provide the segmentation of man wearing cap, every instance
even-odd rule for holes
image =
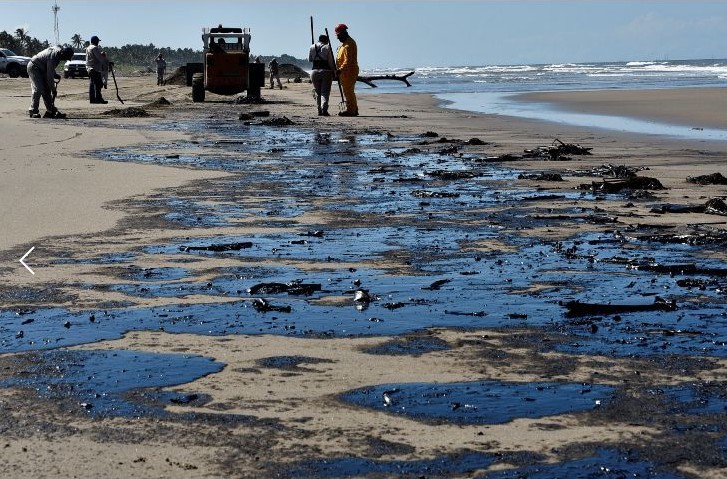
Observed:
[[[103,71],[104,59],[99,48],[100,38],[94,35],[90,40],[90,44],[86,49],[86,64],[89,75],[89,95],[90,103],[95,104],[104,104],[108,103],[102,96],[103,80],[102,69]]]
[[[309,59],[312,63],[312,69],[311,78],[319,116],[329,116],[328,110],[330,93],[333,77],[333,73],[336,69],[330,44],[329,39],[327,35],[320,35],[318,43],[313,44],[310,48],[309,53]]]
[[[42,51],[32,57],[27,66],[28,75],[31,82],[31,105],[29,109],[29,116],[32,118],[41,118],[38,109],[41,96],[42,96],[46,109],[44,118],[54,118],[61,119],[67,117],[55,107],[56,88],[55,79],[60,80],[60,76],[54,71],[61,61],[69,61],[73,56],[74,50],[70,47],[53,46]]]
[[[338,24],[335,28],[335,32],[339,41],[342,43],[337,52],[336,65],[336,71],[338,79],[343,91],[347,107],[345,111],[339,113],[339,116],[358,116],[358,111],[357,102],[354,89],[358,77],[359,71],[357,60],[357,43],[348,35],[348,27],[344,24]]]

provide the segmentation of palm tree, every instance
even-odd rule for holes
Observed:
[[[15,32],[15,37],[21,50],[21,54],[24,54],[27,47],[28,41],[30,39],[28,31],[22,28],[18,28]]]
[[[76,33],[71,38],[71,44],[73,48],[78,49],[82,48],[84,44],[84,40],[82,38],[80,34]]]

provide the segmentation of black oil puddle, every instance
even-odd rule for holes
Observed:
[[[515,383],[491,381],[438,384],[417,383],[405,384],[388,384],[354,390],[340,395],[341,400],[365,407],[418,420],[464,424],[497,424],[506,423],[518,418],[534,418],[592,410],[606,404],[613,390],[610,386],[588,384],[548,383]]]
[[[674,473],[665,468],[639,458],[638,453],[633,451],[625,452],[609,449],[599,449],[590,457],[552,464],[543,463],[513,468],[495,472],[472,475],[499,463],[512,464],[507,455],[493,455],[482,453],[467,452],[430,459],[406,461],[387,461],[361,458],[345,457],[302,462],[282,473],[280,477],[295,478],[329,477],[334,478],[361,477],[390,477],[421,478],[474,477],[481,479],[550,479],[557,478],[580,479],[622,479],[629,478],[652,479],[686,479],[686,476]]]
[[[651,479],[686,479],[686,476],[674,473],[660,466],[641,459],[634,451],[624,452],[608,449],[599,449],[594,456],[560,463],[534,465],[475,476],[481,479],[550,479],[557,478],[580,479],[623,479],[628,478]]]
[[[639,355],[686,354],[727,356],[727,326],[725,308],[726,297],[718,286],[702,289],[680,286],[684,278],[708,278],[699,271],[719,269],[721,262],[697,256],[702,247],[669,244],[655,250],[649,245],[623,241],[618,234],[591,234],[563,243],[546,243],[463,227],[435,229],[382,227],[369,232],[365,229],[337,230],[319,235],[280,234],[197,239],[164,246],[148,247],[145,253],[184,258],[207,256],[231,256],[253,263],[281,259],[280,267],[250,268],[244,275],[224,274],[207,281],[152,281],[112,286],[113,290],[140,297],[183,297],[194,294],[228,297],[234,302],[72,313],[62,309],[40,309],[30,314],[16,315],[14,311],[0,311],[1,348],[8,352],[75,344],[117,337],[127,330],[153,329],[202,334],[254,334],[258,333],[349,336],[354,335],[395,335],[434,326],[475,328],[528,327],[560,332],[566,340],[552,346],[560,350],[582,354]],[[565,304],[571,301],[619,304],[652,304],[658,295],[678,305],[673,311],[648,311],[568,317]],[[261,295],[267,302],[290,312],[261,312],[252,301],[260,296],[247,291],[261,282],[321,284],[321,289],[308,295],[292,296],[286,292]],[[401,272],[348,267],[349,262],[383,259],[393,254],[407,254],[410,271],[402,276]],[[468,244],[491,239],[505,240],[516,252],[479,253],[468,249]],[[697,274],[681,274],[639,267],[645,264],[678,264],[698,262]],[[308,271],[284,265],[290,259],[327,264],[327,269]],[[209,245],[245,245],[229,251],[209,251]],[[95,313],[97,321],[88,320]]]
[[[405,461],[390,461],[350,457],[314,460],[302,462],[281,473],[281,477],[290,478],[334,478],[359,477],[371,475],[375,477],[446,477],[464,474],[487,468],[496,462],[497,458],[490,454],[470,452],[428,459]]]
[[[47,348],[117,337],[127,330],[150,329],[207,334],[395,335],[434,326],[475,328],[538,327],[559,331],[572,341],[559,342],[559,348],[573,353],[629,355],[693,354],[723,356],[727,355],[724,280],[699,274],[684,275],[643,268],[645,264],[699,263],[702,271],[724,267],[719,261],[699,257],[704,247],[631,240],[623,235],[586,235],[558,244],[518,236],[502,224],[492,224],[487,208],[517,206],[520,215],[523,201],[551,197],[553,192],[507,187],[519,172],[496,165],[479,163],[466,154],[456,155],[406,148],[412,138],[394,138],[382,133],[320,135],[311,130],[244,127],[237,122],[172,122],[159,127],[202,132],[212,138],[99,152],[104,159],[181,165],[194,156],[194,166],[237,172],[215,198],[206,198],[199,190],[185,198],[176,193],[160,201],[172,204],[172,213],[192,218],[184,206],[188,200],[219,216],[215,225],[252,215],[274,218],[322,208],[344,218],[331,229],[312,233],[265,234],[183,240],[165,245],[150,245],[141,252],[104,255],[87,259],[61,258],[59,262],[101,264],[133,263],[140,270],[132,282],[109,287],[130,296],[183,298],[192,294],[231,298],[234,302],[101,311],[73,312],[60,309],[44,309],[18,316],[12,311],[0,311],[3,352]],[[165,255],[167,260],[183,262],[210,256],[279,264],[251,272],[243,278],[226,272],[209,281],[197,281],[176,269],[162,271],[158,281],[144,277],[143,255]],[[572,301],[608,304],[650,304],[659,296],[676,303],[676,310],[567,318],[565,304]],[[304,298],[279,293],[262,295],[272,308],[256,308],[248,288],[262,282],[290,282],[321,283],[321,290]],[[349,264],[373,261],[395,265],[390,269],[352,269]],[[317,268],[311,271],[286,265],[290,261],[317,262]],[[498,241],[514,252],[485,251],[489,242]],[[497,221],[518,225],[519,218],[499,214]],[[249,243],[250,247],[213,249],[208,246]],[[562,198],[579,198],[586,193],[564,191]]]
[[[19,369],[12,377],[0,380],[1,387],[31,388],[37,391],[40,396],[57,400],[67,399],[94,416],[111,416],[134,417],[152,414],[158,415],[164,413],[162,408],[131,402],[125,396],[131,392],[140,389],[169,387],[190,382],[207,375],[221,371],[224,365],[211,359],[200,356],[175,354],[154,354],[145,352],[124,350],[55,350],[37,353],[26,353],[3,359]],[[174,399],[180,402],[183,395],[168,397],[172,404]]]
[[[477,157],[466,153],[446,154],[434,148],[406,148],[406,144],[416,141],[418,137],[394,136],[376,132],[349,134],[338,132],[322,134],[312,130],[297,128],[282,129],[259,126],[243,126],[238,122],[212,120],[197,122],[163,122],[158,128],[202,132],[209,137],[195,142],[183,141],[161,145],[149,145],[102,150],[95,153],[105,160],[148,163],[218,170],[235,173],[234,177],[215,182],[216,198],[193,190],[183,196],[179,190],[166,198],[157,198],[154,204],[163,204],[168,211],[165,219],[191,227],[231,226],[243,219],[260,214],[261,202],[266,205],[263,214],[293,218],[311,209],[311,201],[316,200],[319,208],[367,214],[418,214],[425,218],[429,211],[448,208],[452,219],[466,217],[467,211],[490,206],[551,199],[552,193],[547,191],[493,187],[493,182],[513,182],[521,172],[495,164],[480,164]],[[558,196],[562,200],[592,197],[586,193],[565,191]],[[249,194],[254,184],[254,195]]]
[[[666,397],[674,405],[672,413],[678,413],[694,415],[707,414],[727,414],[727,383],[723,382],[704,382],[698,383],[667,387],[651,391],[652,394]]]

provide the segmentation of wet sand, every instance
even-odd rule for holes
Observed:
[[[395,473],[397,465],[437,459],[442,468],[408,469],[413,476],[470,477],[477,471],[492,472],[535,464],[556,464],[599,455],[599,449],[639,450],[638,461],[649,461],[685,477],[722,478],[726,459],[715,444],[724,434],[724,411],[694,417],[651,390],[695,383],[722,388],[727,360],[719,357],[637,356],[563,352],[545,346],[572,343],[577,339],[557,328],[499,327],[432,329],[398,336],[332,337],[322,333],[301,337],[266,334],[175,334],[173,325],[160,322],[147,331],[131,331],[122,337],[71,347],[71,351],[125,350],[204,356],[224,364],[224,369],[184,384],[154,389],[200,400],[160,401],[164,416],[92,417],[75,396],[39,397],[35,388],[0,388],[0,420],[5,442],[0,465],[15,477],[101,476],[116,477],[317,477],[329,473],[322,464],[299,464],[306,460],[361,458],[370,461],[352,472],[350,464],[340,464],[340,477]],[[56,306],[95,311],[94,324],[104,324],[100,312],[131,300],[134,308],[236,301],[235,295],[201,291],[180,297],[131,296],[111,286],[140,283],[139,276],[129,277],[128,263],[82,262],[120,253],[139,255],[133,262],[151,270],[182,268],[202,285],[227,268],[294,266],[304,271],[332,275],[326,256],[288,259],[273,255],[258,261],[227,256],[139,252],[150,245],[266,234],[296,235],[322,229],[327,233],[358,224],[371,228],[384,224],[438,227],[457,222],[457,209],[430,209],[430,219],[412,221],[413,211],[390,214],[359,214],[323,208],[327,198],[301,195],[299,200],[314,205],[303,215],[271,221],[259,214],[240,217],[234,225],[187,226],[164,220],[166,197],[191,195],[219,208],[229,193],[248,209],[273,210],[275,187],[255,183],[226,187],[227,172],[99,160],[90,151],[125,146],[161,145],[159,156],[180,151],[179,141],[193,152],[209,131],[155,131],[152,126],[161,121],[235,120],[240,113],[265,109],[274,117],[286,116],[300,126],[343,139],[373,131],[415,137],[429,130],[459,141],[477,137],[487,144],[460,148],[469,155],[490,156],[518,153],[559,139],[595,148],[594,154],[566,163],[520,160],[512,164],[523,170],[583,169],[608,163],[650,168],[644,173],[657,178],[669,189],[658,192],[660,203],[698,203],[724,194],[724,186],[699,186],[685,182],[686,176],[723,172],[727,144],[657,138],[440,109],[428,95],[360,95],[361,118],[314,118],[308,85],[288,84],[286,90],[265,91],[266,105],[232,105],[217,98],[203,105],[191,103],[189,88],[172,86],[155,87],[151,78],[119,79],[127,106],[142,106],[163,96],[173,104],[166,108],[146,107],[153,118],[108,119],[100,113],[121,105],[91,106],[84,103],[86,81],[63,81],[58,105],[74,119],[67,122],[31,121],[25,117],[28,81],[1,78],[0,83],[0,127],[13,133],[4,142],[0,204],[13,205],[2,218],[4,229],[0,283],[5,304],[10,310]],[[459,424],[445,420],[419,419],[340,400],[345,392],[379,384],[451,383],[464,381],[498,381],[508,383],[547,381],[614,387],[620,392],[609,401],[582,391],[593,405],[585,410],[537,418],[522,417],[499,424]],[[724,231],[724,217],[704,214],[657,215],[648,202],[607,199],[597,202],[578,197],[547,201],[524,208],[526,217],[595,211],[602,216],[619,218],[618,230],[648,226],[682,228],[694,223],[712,224]],[[679,121],[719,121],[713,108],[716,97],[696,90],[649,93],[636,104],[627,92],[611,92],[607,108],[599,95],[558,94],[558,100],[589,111],[649,117],[661,114],[665,97],[702,108],[679,109]],[[522,213],[514,208],[480,218],[482,228],[502,229],[538,241],[561,241],[580,233],[614,228],[586,222],[508,222]],[[364,253],[339,265],[353,271],[376,267],[410,275],[418,244],[370,261]],[[564,194],[592,179],[565,175],[565,182],[553,184],[530,180],[502,181],[501,189]],[[21,377],[40,359],[10,353],[2,354],[0,380]],[[499,255],[513,252],[513,244],[470,239],[460,247],[495,263]],[[17,258],[34,245],[34,278],[18,265]],[[81,334],[90,312],[71,318],[67,335]],[[260,328],[291,323],[282,315],[265,317]],[[352,308],[351,297],[335,295],[322,300]],[[443,400],[444,410],[466,413],[467,405]],[[393,344],[404,353],[370,353],[369,349]],[[482,455],[469,466],[459,466],[458,458],[471,453]],[[330,163],[345,171],[347,157],[340,152]],[[580,329],[612,326],[592,318]],[[718,262],[726,260],[719,248],[708,253]],[[422,341],[437,348],[414,349]],[[359,320],[375,326],[366,312]],[[342,187],[339,202],[350,201]],[[438,144],[419,145],[436,152]],[[2,329],[9,338],[18,331]],[[482,322],[496,322],[491,313]]]
[[[573,112],[603,115],[619,116],[698,128],[727,129],[727,119],[724,114],[727,104],[727,88],[688,88],[672,89],[662,89],[623,91],[625,90],[608,90],[528,93],[516,96],[519,100],[527,102],[531,101],[548,103],[557,108]]]

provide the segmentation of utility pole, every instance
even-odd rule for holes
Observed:
[[[57,5],[57,0],[52,7],[52,11],[54,15],[54,25],[55,43],[56,45],[60,44],[60,39],[58,19],[58,13],[61,7]]]

